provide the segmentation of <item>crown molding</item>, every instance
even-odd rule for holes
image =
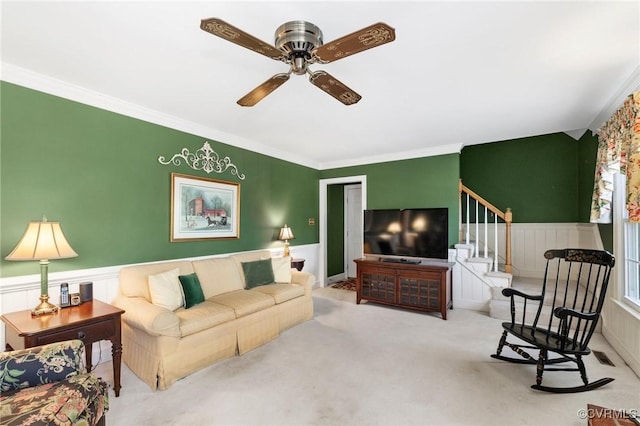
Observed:
[[[385,154],[346,160],[340,160],[332,162],[321,163],[319,169],[323,170],[371,164],[405,160],[442,155],[460,153],[464,145],[460,143],[458,144],[451,144],[417,150],[402,151],[391,154]]]
[[[564,133],[576,140],[580,140],[585,133],[586,133],[588,129],[584,128],[585,129],[577,129],[569,131],[565,131]]]
[[[616,110],[620,108],[628,96],[636,91],[640,90],[640,65],[631,74],[620,87],[614,95],[595,118],[588,127],[588,129],[595,133],[605,122],[609,120]]]
[[[0,80],[87,105],[184,132],[251,151],[319,170],[403,160],[449,154],[461,152],[462,144],[453,144],[417,150],[398,152],[391,155],[387,154],[321,163],[314,162],[300,156],[293,155],[289,152],[279,151],[261,143],[182,119],[147,108],[95,91],[4,62],[0,66]]]
[[[134,104],[120,99],[23,68],[2,61],[0,65],[0,80],[52,95],[130,117],[202,137],[219,142],[312,168],[318,169],[318,164],[284,151],[275,150],[269,146],[212,128]]]

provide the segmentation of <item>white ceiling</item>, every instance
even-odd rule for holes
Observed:
[[[564,131],[579,138],[587,128],[597,128],[640,81],[640,2],[634,1],[507,2],[411,1],[284,1],[133,2],[55,1],[2,1],[2,79],[277,157],[319,169],[420,156],[459,152],[463,146]],[[253,108],[238,107],[236,100],[277,72],[286,72],[289,67],[207,33],[199,28],[201,18],[218,17],[269,43],[273,42],[274,30],[284,22],[304,19],[322,28],[325,43],[381,20],[396,29],[396,41],[329,64],[311,66],[312,71],[323,69],[363,96],[358,104],[347,107],[309,83],[306,76],[295,76]]]

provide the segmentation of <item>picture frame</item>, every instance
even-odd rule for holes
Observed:
[[[231,182],[187,175],[176,173],[171,173],[171,242],[176,242],[200,240],[233,239],[239,238],[240,198],[240,184]]]

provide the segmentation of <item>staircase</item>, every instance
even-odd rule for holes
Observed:
[[[455,307],[490,312],[490,306],[495,293],[500,295],[501,288],[510,287],[512,278],[510,229],[512,217],[509,208],[504,213],[464,185],[459,181],[460,203],[460,239],[461,243],[455,245],[455,258],[453,290],[453,303]],[[503,246],[498,243],[498,222],[499,218],[506,226],[506,240]],[[505,253],[502,271],[499,264],[500,252]]]
[[[512,274],[493,270],[494,261],[492,257],[475,256],[475,245],[462,243],[455,246],[455,258],[453,290],[453,307],[489,312],[494,294],[498,294],[502,298],[501,291],[504,287],[511,287]]]
[[[509,300],[500,294],[504,287],[513,287],[529,294],[541,294],[545,261],[542,256],[528,257],[523,261],[521,252],[517,268],[512,265],[511,252],[511,227],[512,215],[509,209],[503,212],[459,182],[460,200],[460,241],[450,253],[450,261],[454,262],[452,299],[454,307],[486,312],[492,317],[498,318],[506,321],[510,320],[510,311]],[[521,229],[514,234],[529,241],[540,250],[548,248],[560,248],[570,244],[577,247],[581,242],[586,247],[598,247],[596,240],[597,227],[585,227],[553,229],[546,226],[542,228],[527,228],[525,233]],[[537,309],[530,302],[526,310]],[[545,300],[544,304],[551,304],[551,300]]]

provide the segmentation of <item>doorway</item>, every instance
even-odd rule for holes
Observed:
[[[360,217],[362,217],[363,212],[366,208],[366,176],[363,175],[337,178],[323,179],[319,180],[319,210],[320,218],[319,229],[320,251],[318,261],[318,283],[323,287],[327,285],[328,276],[327,271],[328,260],[327,251],[327,231],[328,227],[327,220],[328,216],[327,205],[327,194],[329,185],[339,185],[343,186],[360,185]],[[345,242],[345,258],[349,256],[362,257],[362,244],[359,244],[351,255],[346,254],[348,250]],[[354,262],[345,260],[345,265]],[[355,191],[350,194],[355,197]],[[345,217],[345,224],[349,218]],[[347,270],[344,274],[350,274]],[[354,206],[354,212],[356,211]]]
[[[357,276],[357,270],[354,260],[362,257],[362,251],[363,233],[362,222],[363,218],[361,184],[344,185],[344,212],[345,216],[344,225],[344,236],[345,270],[346,278],[353,278]]]

